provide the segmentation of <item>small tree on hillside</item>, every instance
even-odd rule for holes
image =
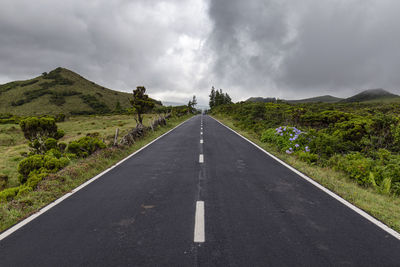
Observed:
[[[150,97],[146,94],[145,95],[146,89],[144,86],[139,86],[134,90],[133,91],[133,99],[129,99],[130,102],[133,108],[134,113],[136,114],[136,118],[135,119],[138,124],[143,124],[143,114],[150,111],[154,106],[154,103]]]

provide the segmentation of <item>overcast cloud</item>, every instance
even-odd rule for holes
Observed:
[[[396,0],[332,0],[328,1],[310,0],[171,0],[167,1],[155,0],[113,0],[68,0],[0,0],[0,84],[17,79],[26,79],[59,66],[69,68],[92,80],[115,90],[130,91],[138,85],[145,85],[152,97],[165,101],[186,102],[195,93],[200,103],[207,104],[209,90],[212,85],[227,91],[235,101],[243,100],[251,96],[272,96],[291,99],[328,94],[345,97],[368,88],[384,88],[395,93],[400,93],[400,51],[400,17],[398,13],[400,2]]]

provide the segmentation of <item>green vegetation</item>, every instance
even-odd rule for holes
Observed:
[[[151,110],[154,106],[154,104],[151,100],[147,94],[145,94],[146,90],[144,86],[139,86],[134,90],[133,91],[133,98],[129,100],[132,106],[132,111],[133,111],[135,115],[135,119],[138,124],[143,124],[143,119],[142,115],[147,112]]]
[[[212,109],[211,113],[226,122],[250,135],[251,139],[274,153],[307,174],[342,196],[398,230],[400,230],[400,209],[393,206],[400,204],[400,103],[319,103],[309,104],[269,103],[242,102],[237,104],[221,105]],[[362,195],[364,203],[360,205],[360,200],[353,195],[354,191]],[[394,209],[398,214],[391,215]],[[378,206],[373,201],[380,202]]]
[[[228,104],[232,103],[230,96],[226,93],[224,94],[222,90],[223,89],[217,90],[216,91],[214,87],[212,87],[210,95],[209,94],[210,99],[209,104],[210,108],[213,108],[221,105]]]
[[[61,113],[68,115],[78,115],[101,114],[110,113],[115,111],[116,103],[119,103],[118,113],[126,112],[126,109],[131,107],[129,100],[130,94],[111,90],[98,85],[65,68],[58,68],[54,70],[30,80],[11,82],[0,86],[0,113],[10,113],[16,116],[49,115],[55,115]],[[160,101],[150,100],[156,105],[161,105]]]

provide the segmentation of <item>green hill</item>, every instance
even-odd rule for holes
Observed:
[[[271,98],[255,97],[251,97],[248,99],[244,101],[247,102],[264,102],[262,103],[276,102],[277,99],[275,98]]]
[[[61,113],[73,115],[86,114],[95,114],[108,113],[115,110],[118,103],[122,109],[130,107],[129,98],[131,98],[131,94],[108,89],[86,79],[74,72],[64,68],[58,68],[48,73],[45,73],[38,77],[24,81],[15,81],[0,86],[0,113],[9,113],[17,115],[30,115],[57,114]],[[155,101],[156,103],[161,104],[160,102]]]
[[[320,96],[316,97],[303,99],[297,100],[281,100],[281,101],[289,103],[315,103],[319,102],[330,103],[334,103],[338,102],[342,100],[342,98],[339,98],[328,95],[323,95],[325,96]],[[265,103],[272,102],[277,102],[277,99],[273,97],[264,98],[262,97],[250,97],[250,98],[245,101],[248,102],[261,102]]]
[[[323,95],[325,96],[321,96],[309,98],[297,100],[282,100],[289,103],[316,103],[320,102],[327,103],[334,103],[338,102],[342,100],[342,98],[335,97],[330,95]]]
[[[344,102],[348,103],[355,102],[368,102],[383,101],[387,102],[388,101],[396,101],[400,100],[400,96],[395,94],[393,94],[383,89],[370,89],[362,92],[351,97],[345,99],[340,102]]]

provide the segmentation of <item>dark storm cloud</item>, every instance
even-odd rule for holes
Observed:
[[[399,93],[400,77],[398,70],[400,66],[400,54],[399,50],[400,38],[400,17],[397,13],[400,7],[400,2],[396,1],[348,0],[314,1],[310,0],[298,1],[251,0],[247,1],[233,0],[211,0],[209,12],[214,27],[208,43],[214,57],[214,80],[219,82],[222,87],[232,87],[237,98],[245,98],[249,95],[276,96],[290,98],[297,98],[330,93],[339,96],[347,96],[363,89],[382,87]],[[241,92],[247,91],[246,95]]]
[[[164,1],[159,0],[113,1],[102,0],[90,1],[72,0],[68,1],[54,0],[2,0],[0,6],[0,82],[18,79],[25,79],[60,66],[69,68],[92,80],[118,90],[130,90],[138,85],[145,85],[153,97],[160,98],[170,95],[170,100],[187,100],[194,93],[190,85],[197,73],[191,71],[190,66],[195,60],[196,52],[208,26],[204,21],[208,21],[204,3],[199,0],[186,1],[182,0]]]
[[[400,8],[400,2],[395,0],[228,0],[89,0],[85,1],[77,0],[1,0],[0,8],[0,83],[18,79],[25,79],[61,66],[71,69],[96,82],[117,90],[129,91],[138,85],[146,85],[151,96],[165,101],[186,102],[195,93],[201,103],[207,103],[207,96],[211,85],[224,89],[237,101],[253,96],[274,96],[284,98],[297,98],[327,94],[347,96],[364,89],[382,87],[399,94],[400,76],[397,72],[400,68],[400,17],[397,13]]]

